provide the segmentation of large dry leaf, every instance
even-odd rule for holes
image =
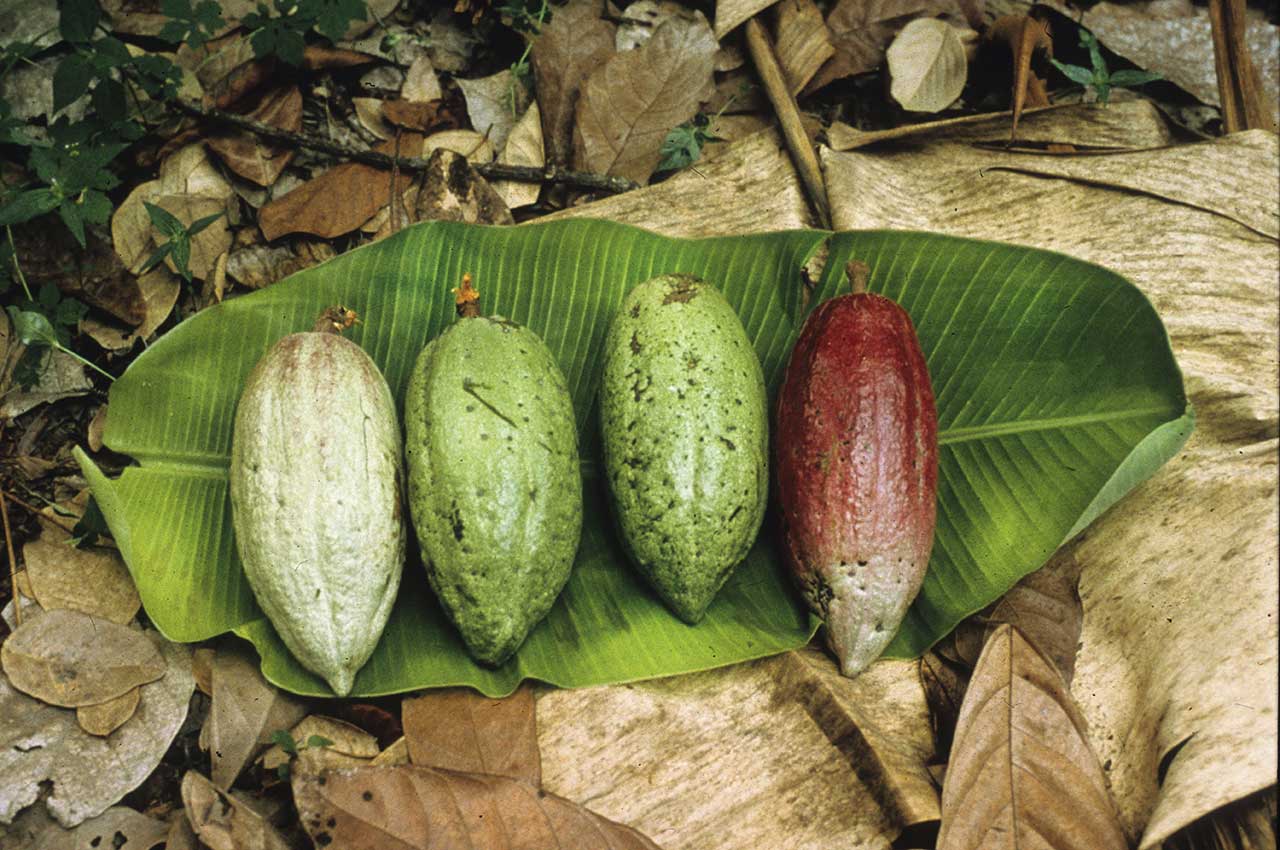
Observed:
[[[812,92],[838,79],[875,70],[884,60],[886,48],[893,38],[909,21],[919,17],[932,17],[946,12],[959,23],[965,19],[953,0],[839,0],[827,16],[826,23],[832,35],[835,52],[808,84],[807,91]]]
[[[793,96],[799,93],[835,51],[832,41],[832,34],[814,0],[782,0],[774,6],[775,22],[775,43],[774,48],[789,89]]]
[[[498,159],[498,163],[541,168],[546,163],[540,108],[534,101],[512,130]],[[508,207],[512,209],[537,203],[541,188],[540,184],[504,180],[492,182],[493,189],[501,196]]]
[[[887,49],[886,56],[891,79],[890,94],[905,110],[921,112],[937,112],[943,110],[959,97],[967,79],[968,67],[965,49],[957,29],[944,21],[933,18],[920,18],[907,24]]]
[[[30,850],[149,850],[164,842],[168,831],[167,824],[125,806],[113,806],[98,816],[85,821],[73,829],[68,830],[56,824],[52,825],[43,832]]]
[[[546,794],[524,781],[505,777],[461,773],[412,765],[372,767],[311,772],[309,754],[304,751],[292,783],[300,821],[317,846],[376,847],[385,850],[416,848],[423,850],[515,850],[519,848],[598,848],[602,850],[656,850],[656,845],[634,829],[609,820],[553,794]]]
[[[586,78],[577,105],[574,132],[574,164],[580,169],[646,182],[660,159],[659,149],[669,130],[695,115],[701,102],[712,94],[713,58],[718,45],[709,28],[678,27],[669,22],[662,25],[642,48],[615,55]]]
[[[70,544],[70,534],[62,529],[46,526],[39,537],[23,546],[24,561],[35,597],[45,609],[66,608],[126,625],[139,610],[141,603],[132,579],[117,550],[97,547],[77,548]]]
[[[218,133],[207,138],[206,142],[231,170],[243,178],[263,187],[272,185],[292,159],[296,150],[295,146],[269,142],[256,134],[241,130]],[[302,96],[296,84],[270,90],[244,117],[285,131],[298,132],[302,130]]]
[[[45,351],[39,362],[37,381],[28,389],[10,388],[0,401],[0,418],[12,419],[40,405],[86,394],[93,386],[82,364],[67,353],[55,349]],[[15,363],[25,349],[14,335],[8,345],[8,360]]]
[[[601,19],[604,4],[599,0],[572,0],[567,5],[556,9],[549,24],[543,27],[533,43],[530,58],[542,116],[543,136],[549,161],[560,167],[568,167],[572,159],[574,114],[582,83],[589,74],[614,54],[615,25]]]
[[[181,290],[180,279],[161,264],[136,278],[137,290],[142,300],[143,319],[136,327],[128,328],[90,316],[81,321],[80,328],[104,348],[112,351],[129,350],[137,340],[146,340],[152,336],[171,314]]]
[[[415,203],[415,221],[444,220],[486,224],[513,224],[511,212],[502,198],[488,182],[475,171],[461,154],[440,147],[431,153]]]
[[[537,788],[542,782],[535,715],[535,704],[532,688],[526,684],[505,699],[490,699],[467,689],[447,689],[430,691],[423,696],[402,700],[402,721],[410,759],[416,765],[464,772],[489,774],[525,780]]]
[[[487,77],[472,79],[454,79],[458,86],[462,89],[473,128],[487,139],[495,151],[500,153],[504,150],[507,140],[519,117],[530,104],[529,91],[516,78],[508,68]]]
[[[186,647],[163,640],[155,633],[147,634],[164,657],[168,669],[162,679],[142,688],[140,704],[133,718],[107,739],[86,734],[77,724],[75,712],[43,704],[13,689],[6,678],[0,676],[0,777],[0,822],[6,822],[40,797],[42,784],[53,783],[44,804],[63,826],[72,827],[105,811],[150,776],[165,754],[186,717],[194,683],[190,671],[190,652]]]
[[[379,747],[374,736],[351,724],[337,719],[320,715],[309,715],[288,731],[289,735],[298,746],[311,746],[307,743],[316,735],[329,743],[316,747],[316,755],[324,768],[351,767],[366,763],[379,754]],[[290,755],[276,743],[259,757],[264,768],[273,771],[290,760]]]
[[[333,238],[359,228],[387,203],[392,192],[390,171],[359,163],[341,163],[266,205],[259,210],[259,225],[266,239],[271,241],[290,233],[308,233],[325,238]],[[399,152],[402,157],[416,157],[422,154],[422,135],[407,133],[401,136]],[[402,173],[397,177],[396,192],[403,193],[411,181],[412,175]],[[374,150],[391,155],[395,147],[391,140],[377,146]]]
[[[772,5],[777,0],[716,0],[715,17],[715,35],[718,40],[750,18]]]
[[[212,677],[212,704],[204,732],[212,757],[212,779],[217,788],[228,788],[251,758],[269,743],[274,732],[293,728],[306,712],[304,706],[267,683],[262,677],[255,659],[248,657],[247,651],[238,646],[220,648],[213,662]]]
[[[188,771],[183,777],[181,789],[183,802],[190,825],[202,844],[213,850],[290,850],[289,845],[276,829],[260,814],[247,804],[217,787],[202,775],[194,771]]]
[[[442,90],[435,70],[428,56],[424,54],[414,59],[407,71],[399,94],[404,101],[426,103],[438,100],[443,96]]]
[[[101,703],[122,695],[139,685],[154,681],[166,673],[166,664],[153,643],[141,632],[113,622],[66,609],[57,609],[26,622],[11,634],[0,649],[5,674],[15,688],[53,705],[72,707]]]
[[[938,841],[938,850],[998,850],[1034,847],[1050,850],[1126,850],[1127,845],[1107,789],[1101,766],[1089,743],[1084,721],[1055,667],[1014,629],[1006,624],[993,633],[974,672],[960,715],[943,788],[942,826]]]
[[[826,850],[833,847],[886,849],[905,826],[938,818],[938,801],[924,768],[932,747],[925,700],[913,662],[881,662],[855,680],[844,679],[821,652],[785,655],[720,670],[624,686],[549,691],[539,695],[538,720],[544,789],[571,799],[585,800],[604,816],[633,825],[669,850],[705,850],[709,848],[786,848],[790,850]]]
[[[90,734],[102,737],[108,736],[134,716],[140,702],[141,686],[134,688],[120,696],[102,703],[77,707],[76,711],[77,721],[82,728]]]
[[[1107,266],[1131,279],[1150,297],[1167,328],[1198,415],[1198,428],[1181,454],[1092,525],[1077,545],[1085,619],[1073,688],[1105,765],[1129,839],[1149,848],[1210,811],[1274,784],[1276,774],[1277,562],[1274,556],[1277,410],[1277,282],[1280,263],[1276,234],[1277,144],[1275,135],[1256,130],[1203,144],[1088,158],[1043,157],[973,149],[971,140],[1007,138],[1007,122],[968,125],[918,139],[892,156],[823,152],[836,226],[847,228],[897,227],[1008,241],[1059,251]],[[1023,117],[1023,137],[1090,144],[1153,147],[1170,144],[1170,135],[1152,106],[1136,101],[1046,111]],[[1185,741],[1170,762],[1161,782],[1160,762]]]

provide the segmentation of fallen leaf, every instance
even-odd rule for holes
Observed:
[[[617,52],[632,50],[645,44],[661,24],[670,23],[676,27],[711,28],[701,10],[689,8],[671,0],[636,0],[624,9],[618,19],[618,27],[615,33],[615,48]]]
[[[0,419],[12,419],[43,404],[86,394],[93,386],[85,371],[85,367],[73,357],[59,350],[45,348],[42,353],[37,370],[37,382],[26,390],[15,388],[6,393],[0,403]],[[15,337],[10,346],[10,356],[16,360],[26,348],[19,343]]]
[[[799,94],[822,66],[835,52],[831,32],[813,0],[783,0],[774,7],[775,35],[774,51],[778,59],[792,96]]]
[[[1064,682],[1049,660],[1024,639],[1015,628],[1005,625],[996,630],[988,641],[971,680],[960,714],[943,790],[941,831],[938,840],[938,850],[985,850],[1037,846],[1059,850],[1125,850],[1128,846],[1119,824],[1098,759],[1089,745],[1085,724]]]
[[[90,316],[81,321],[81,329],[104,348],[110,351],[121,351],[129,349],[139,340],[148,340],[170,316],[176,303],[181,290],[180,279],[162,264],[136,278],[144,312],[143,321],[135,327],[128,328]]]
[[[946,133],[948,129],[969,124],[989,123],[994,119],[1012,117],[1012,109],[1007,111],[974,114],[904,125],[883,130],[871,131],[860,130],[840,121],[835,121],[827,129],[827,145],[834,151],[852,150],[892,140]],[[1023,116],[1047,109],[1062,109],[1063,105],[1024,109]]]
[[[271,142],[254,133],[239,130],[219,132],[206,138],[206,143],[223,161],[229,169],[244,179],[263,187],[272,185],[297,152],[295,146]],[[302,96],[296,84],[268,90],[254,107],[244,114],[246,118],[284,131],[299,132],[302,128]]]
[[[216,787],[211,781],[192,769],[183,776],[181,788],[182,798],[191,827],[202,844],[213,850],[289,850],[289,845],[275,828],[253,808]]]
[[[340,702],[332,706],[333,716],[352,724],[373,735],[380,747],[388,747],[398,740],[403,738],[403,729],[398,716],[378,706],[367,703]]]
[[[149,850],[163,843],[168,832],[168,824],[123,806],[113,806],[98,816],[87,820],[70,830],[55,824],[43,832],[31,850]]]
[[[422,55],[415,59],[409,67],[406,73],[404,82],[401,87],[400,96],[404,101],[425,103],[442,99],[443,93],[435,69],[427,55]]]
[[[120,696],[102,703],[78,707],[76,711],[77,721],[82,729],[92,735],[103,737],[110,735],[133,717],[140,702],[141,686],[134,688]]]
[[[186,814],[185,809],[181,809],[171,816],[165,843],[165,850],[204,850],[197,837]]]
[[[227,207],[226,199],[194,194],[162,194],[157,197],[153,204],[169,212],[188,228],[197,220],[213,215],[222,215],[191,238],[188,270],[195,279],[203,280],[210,276],[216,264],[218,257],[230,250],[232,242],[231,230],[225,214]],[[171,252],[163,263],[175,274],[180,272]],[[154,232],[153,241],[157,247],[167,242],[168,238]]]
[[[0,761],[0,820],[6,822],[40,797],[42,784],[53,783],[44,803],[62,826],[72,827],[103,812],[150,776],[166,753],[185,718],[194,685],[190,672],[190,654],[186,647],[168,642],[152,631],[147,636],[163,656],[168,669],[161,679],[142,688],[139,707],[134,717],[107,740],[87,734],[78,726],[74,711],[50,706],[16,691],[6,677],[0,677]]]
[[[463,156],[453,151],[440,148],[432,152],[415,203],[415,221],[443,220],[487,224],[512,224],[514,219],[502,198],[486,180],[474,171]]]
[[[136,686],[156,680],[165,674],[165,662],[153,644],[139,631],[75,611],[58,608],[27,622],[12,633],[0,648],[0,659],[10,682],[21,691],[51,704],[67,707],[96,704],[117,697]]]
[[[891,79],[890,94],[905,110],[919,112],[939,112],[953,103],[960,95],[967,79],[968,65],[964,46],[955,27],[937,18],[921,18],[908,22],[885,52]]]
[[[381,101],[381,114],[387,123],[415,132],[428,133],[440,130],[457,128],[457,121],[440,100],[423,103],[401,99]],[[393,132],[388,135],[394,136]]]
[[[307,746],[313,735],[331,742],[317,748],[317,757],[325,769],[343,767],[360,766],[377,756],[380,751],[374,736],[347,722],[319,715],[307,715],[288,732],[298,747]],[[290,757],[278,744],[274,744],[259,757],[265,769],[273,770],[289,761]]]
[[[987,41],[1004,44],[1011,51],[1013,64],[1012,119],[1011,139],[1016,137],[1018,123],[1025,107],[1041,107],[1049,105],[1044,83],[1031,69],[1032,58],[1036,51],[1043,51],[1048,57],[1052,58],[1052,41],[1047,23],[1023,14],[1009,14],[997,19],[984,35]]]
[[[225,202],[233,197],[234,190],[210,157],[202,144],[192,144],[180,148],[160,162],[157,195],[193,195]]]
[[[400,848],[443,850],[566,847],[656,850],[657,846],[634,829],[608,820],[553,794],[546,794],[524,781],[504,777],[458,773],[413,765],[371,767],[315,772],[305,768],[314,756],[304,751],[293,774],[292,784],[300,821],[317,846]]]
[[[95,453],[101,451],[103,444],[102,439],[105,426],[108,405],[104,403],[96,408],[93,416],[86,427],[86,441],[91,451]]]
[[[716,0],[715,15],[715,28],[714,33],[717,39],[723,39],[725,35],[750,18],[772,5],[777,0]]]
[[[70,544],[70,534],[63,530],[45,528],[38,538],[24,545],[23,555],[34,596],[45,609],[70,609],[123,625],[129,623],[140,608],[141,602],[131,576],[117,551],[98,547],[78,548]]]
[[[478,132],[467,130],[447,130],[430,135],[423,141],[422,156],[428,156],[436,150],[452,151],[465,157],[469,163],[483,163],[493,161],[495,154],[492,145]]]
[[[401,711],[410,760],[420,766],[522,779],[536,787],[542,783],[535,716],[535,703],[532,688],[526,684],[505,699],[491,699],[464,688],[433,690],[422,696],[403,700]]]
[[[388,124],[382,113],[383,99],[368,97],[353,97],[352,102],[356,115],[361,125],[375,135],[379,140],[385,140],[394,137],[395,129]]]
[[[835,51],[831,58],[822,66],[806,87],[806,92],[813,92],[835,80],[876,70],[884,60],[886,48],[896,34],[910,21],[917,18],[932,18],[942,14],[961,23],[965,17],[953,0],[839,0],[826,19]]]
[[[391,186],[391,176],[388,171],[359,163],[341,163],[262,207],[259,211],[259,226],[267,240],[271,241],[290,233],[307,233],[330,239],[357,229],[376,213],[387,201]],[[421,155],[422,136],[406,132],[400,139],[400,154],[407,158]],[[411,181],[411,175],[401,173],[396,184],[397,190],[402,193]],[[387,140],[374,149],[389,156],[394,150],[394,143]]]
[[[530,57],[543,123],[543,136],[548,161],[565,169],[572,162],[574,116],[583,81],[594,70],[615,54],[615,26],[601,18],[603,7],[601,0],[571,0],[565,6],[556,8],[551,20],[532,42]]]
[[[538,104],[533,102],[512,130],[498,159],[498,163],[541,168],[545,165],[541,117]],[[494,190],[501,196],[508,207],[512,209],[536,203],[541,191],[541,184],[514,181],[500,180],[491,183]]]
[[[197,647],[192,654],[192,672],[196,687],[207,696],[212,696],[212,677],[213,665],[216,654],[216,649],[209,647]]]
[[[508,137],[518,118],[528,106],[530,99],[528,89],[514,77],[509,68],[484,78],[470,79],[456,78],[455,82],[463,92],[473,128],[488,140],[495,151],[501,153],[505,146]]]
[[[369,764],[373,767],[387,767],[410,763],[407,741],[403,736],[380,752]]]
[[[20,228],[14,230],[16,253],[21,259],[24,274],[32,290],[36,291],[48,283],[54,283],[62,295],[76,298],[111,315],[128,325],[136,325],[144,319],[144,308],[135,276],[127,269],[100,228],[92,226],[85,230],[86,246],[83,250],[64,226]]]
[[[660,160],[660,146],[670,130],[695,115],[701,102],[712,94],[713,58],[717,45],[710,28],[676,27],[666,22],[642,48],[615,55],[587,77],[577,104],[574,132],[574,164],[583,170],[625,177],[644,184]]]
[[[292,728],[306,714],[304,705],[265,682],[256,662],[244,648],[236,646],[219,648],[212,669],[212,702],[205,728],[212,760],[211,778],[217,787],[227,789],[253,757],[270,743],[273,732]]]
[[[298,271],[316,264],[334,256],[334,251],[327,241],[296,240],[284,245],[273,246],[254,244],[233,251],[228,257],[227,274],[240,285],[252,289],[265,287]]]

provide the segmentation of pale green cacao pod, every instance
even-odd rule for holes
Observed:
[[[303,666],[325,679],[336,694],[349,694],[357,672],[373,651],[389,616],[399,586],[405,553],[405,530],[402,515],[402,446],[393,397],[377,366],[357,345],[332,332],[305,332],[284,337],[262,358],[249,376],[236,413],[230,472],[230,487],[234,529],[242,565],[258,603],[290,651]]]

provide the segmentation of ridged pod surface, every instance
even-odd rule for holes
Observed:
[[[474,659],[489,665],[502,664],[523,642],[531,629],[548,613],[568,579],[579,542],[582,523],[582,488],[574,413],[565,378],[547,347],[533,331],[501,317],[461,317],[423,350],[414,366],[405,403],[406,446],[411,514],[432,586]]]
[[[698,622],[736,565],[746,556],[759,531],[768,496],[768,414],[766,394],[760,362],[734,310],[714,287],[686,275],[663,275],[640,284],[626,296],[606,338],[600,405],[605,467],[618,526],[634,563],[671,609],[685,622]]]
[[[339,696],[350,692],[355,674],[373,652],[389,616],[398,589],[405,555],[405,531],[402,513],[401,437],[393,398],[382,374],[361,348],[333,332],[305,332],[283,337],[258,363],[249,376],[236,412],[230,469],[230,487],[233,522],[240,559],[256,600],[290,651],[303,666],[325,679]]]
[[[922,583],[933,542],[936,515],[937,431],[935,403],[926,364],[908,314],[892,301],[879,295],[862,293],[834,297],[816,308],[807,320],[792,353],[778,397],[775,449],[779,499],[786,555],[795,578],[810,607],[826,621],[828,641],[847,676],[855,675],[876,659],[891,640]]]

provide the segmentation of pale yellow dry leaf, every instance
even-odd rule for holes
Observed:
[[[219,648],[213,663],[211,708],[203,734],[212,756],[212,777],[214,784],[221,788],[228,788],[253,756],[268,745],[274,732],[291,728],[305,715],[304,705],[267,683],[261,674],[252,652],[237,645]]]
[[[102,703],[77,707],[76,712],[77,721],[82,729],[92,735],[103,737],[109,736],[134,716],[140,701],[141,687],[136,687],[120,696]]]
[[[86,441],[91,451],[96,452],[101,451],[103,444],[103,435],[105,427],[108,404],[101,404],[95,411],[94,415],[86,427]]]
[[[1277,414],[1276,314],[1280,247],[1276,239],[1279,156],[1275,135],[1256,130],[1201,144],[1169,147],[1170,133],[1149,103],[1134,101],[1103,107],[1072,107],[1025,116],[1022,136],[1042,140],[1161,149],[1085,158],[1000,154],[971,147],[975,139],[1007,139],[1008,120],[968,125],[911,141],[911,149],[884,154],[823,152],[837,227],[918,229],[1034,245],[1102,264],[1129,278],[1149,297],[1165,324],[1198,416],[1197,429],[1182,453],[1087,529],[1075,552],[1083,567],[1080,590],[1086,613],[1073,687],[1113,791],[1129,841],[1150,849],[1198,817],[1274,784],[1276,772],[1276,601],[1280,579],[1274,554]],[[1182,742],[1162,779],[1160,763]]]
[[[723,39],[725,35],[750,18],[772,5],[777,0],[716,0],[715,15],[715,35],[717,39]]]
[[[181,148],[161,161],[159,169],[159,194],[194,195],[225,201],[233,196],[234,190],[215,164],[203,144],[196,143]]]
[[[364,765],[380,753],[375,737],[350,723],[321,715],[308,715],[290,730],[289,734],[299,747],[307,746],[311,736],[318,736],[332,742],[317,748],[316,754],[325,769]],[[291,756],[278,745],[273,745],[258,758],[265,769],[274,770],[280,765],[288,762]]]
[[[216,650],[210,647],[201,647],[193,650],[192,657],[192,673],[197,688],[207,696],[212,696],[212,679],[213,663],[216,656]]]
[[[428,102],[440,99],[443,95],[436,72],[428,56],[424,54],[414,59],[407,72],[400,93],[402,99],[412,102]]]
[[[194,771],[188,771],[183,777],[181,789],[183,801],[190,824],[201,842],[212,850],[289,850],[289,845],[275,828],[255,810],[235,797],[219,789],[208,779]]]
[[[813,0],[782,0],[774,6],[775,31],[776,35],[774,49],[792,95],[797,95],[813,77],[817,71],[835,52],[831,34],[820,11]]]
[[[938,112],[950,105],[960,96],[967,79],[968,66],[964,47],[957,29],[944,21],[933,18],[918,18],[908,23],[894,39],[885,53],[891,79],[890,94],[906,110],[919,112]]]
[[[30,850],[145,850],[150,850],[164,842],[168,829],[167,824],[124,806],[113,806],[98,816],[88,819],[69,831],[55,823],[43,832]]]
[[[501,153],[506,145],[507,139],[518,119],[530,102],[529,92],[508,68],[487,77],[472,79],[454,79],[462,90],[466,101],[468,115],[475,131],[487,139],[494,151]]]
[[[394,137],[394,129],[387,122],[382,114],[382,100],[378,98],[366,97],[353,97],[352,102],[356,115],[361,125],[372,133],[381,141]]]
[[[111,230],[114,248],[125,266],[132,270],[138,268],[150,255],[154,248],[151,223],[143,202],[154,204],[162,192],[159,179],[138,184],[112,213]]]
[[[153,644],[139,631],[105,620],[67,609],[55,609],[24,623],[9,636],[0,648],[4,671],[14,687],[47,703],[67,707],[95,704],[112,699],[139,685],[154,681],[165,674],[165,662]]]
[[[370,766],[379,767],[388,767],[409,763],[409,753],[406,738],[401,736],[371,760]]]
[[[536,100],[529,107],[510,133],[506,145],[498,159],[499,163],[542,168],[545,164],[545,154],[543,144],[541,116]],[[541,190],[540,184],[511,181],[493,181],[491,185],[511,209],[536,203]]]
[[[432,151],[439,149],[449,150],[462,155],[471,163],[482,163],[491,162],[495,155],[493,146],[478,132],[467,130],[447,130],[425,137],[421,157],[429,157]]]
[[[46,610],[61,608],[71,609],[123,625],[132,619],[142,605],[134,583],[118,551],[95,547],[81,549],[70,544],[70,534],[59,528],[44,528],[39,538],[24,545],[23,553],[28,575],[35,597]]]
[[[138,285],[143,301],[145,313],[143,322],[135,328],[128,328],[122,325],[89,316],[82,320],[80,328],[104,348],[111,351],[121,351],[131,348],[137,340],[148,340],[171,314],[181,290],[180,279],[161,264],[138,277]]]

